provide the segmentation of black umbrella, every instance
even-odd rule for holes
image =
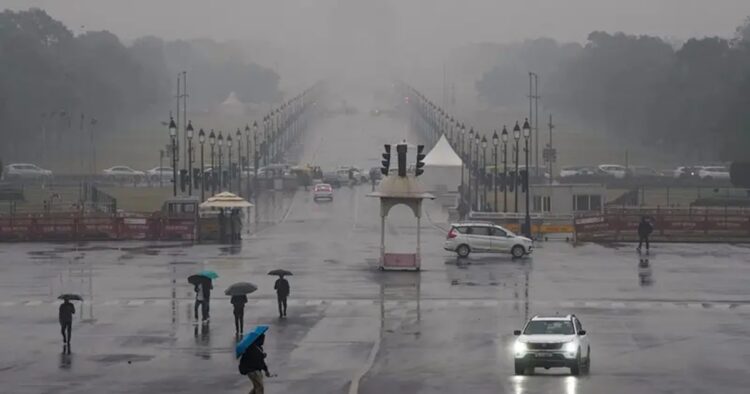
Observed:
[[[269,272],[268,275],[285,276],[290,276],[294,275],[290,271],[282,269],[276,269]]]
[[[257,286],[251,283],[247,282],[238,282],[228,287],[225,291],[225,295],[231,296],[251,294],[257,290]]]
[[[205,276],[199,274],[195,274],[188,277],[188,283],[189,283],[196,286],[203,283],[210,282],[210,279]]]
[[[63,294],[59,296],[58,295],[58,299],[63,300],[68,300],[83,301],[82,297],[80,295],[76,294]]]

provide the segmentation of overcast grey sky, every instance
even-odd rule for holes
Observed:
[[[255,39],[284,44],[295,41],[308,43],[325,38],[329,33],[328,24],[335,7],[345,3],[351,9],[362,9],[361,15],[349,15],[366,20],[372,17],[372,8],[386,9],[391,19],[382,21],[407,43],[412,44],[428,41],[441,41],[451,45],[481,41],[507,41],[544,36],[565,40],[584,41],[587,34],[593,30],[621,31],[681,38],[711,35],[728,36],[750,11],[750,0],[0,0],[0,8],[20,9],[39,6],[72,27],[85,26],[90,29],[106,29],[126,38],[150,34],[170,38],[213,37],[219,39]]]

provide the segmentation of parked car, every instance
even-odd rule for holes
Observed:
[[[145,172],[148,178],[151,182],[158,182],[161,180],[165,182],[171,182],[173,175],[173,167],[155,167]]]
[[[603,164],[598,166],[597,168],[607,175],[611,176],[615,178],[620,179],[625,178],[627,174],[627,170],[625,166],[614,164]]]
[[[333,189],[331,185],[323,183],[318,183],[313,188],[313,197],[314,201],[323,200],[323,199],[331,201],[333,200]]]
[[[139,181],[145,177],[145,173],[127,166],[116,166],[103,170],[103,175],[108,178],[113,180],[122,181]]]
[[[563,167],[560,172],[560,178],[579,176],[588,176],[603,175],[602,171],[597,168],[593,167],[579,166],[571,166],[567,167]]]
[[[680,166],[675,169],[673,173],[673,177],[681,179],[692,178],[699,178],[699,172],[702,167],[700,166]]]
[[[514,335],[518,337],[513,345],[514,365],[515,375],[522,375],[528,372],[532,374],[535,367],[542,367],[546,369],[554,367],[569,368],[572,375],[578,375],[582,372],[589,372],[591,360],[591,348],[588,336],[577,316],[571,314],[564,316],[534,316],[526,324],[523,330],[515,330]]]
[[[708,166],[698,169],[698,175],[701,179],[708,180],[713,180],[711,179],[720,180],[729,180],[730,176],[729,169],[723,166]]]
[[[444,249],[448,251],[456,252],[459,257],[466,257],[471,253],[509,253],[515,258],[520,258],[533,252],[533,240],[522,236],[519,236],[504,228],[490,223],[474,222],[452,224],[451,228],[447,235],[444,245]]]
[[[12,164],[6,165],[3,171],[4,175],[4,179],[8,180],[19,179],[17,180],[25,179],[29,180],[34,179],[40,180],[41,179],[50,179],[53,175],[52,171],[36,166],[38,165],[27,163],[14,163]]]

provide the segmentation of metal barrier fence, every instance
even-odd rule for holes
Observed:
[[[642,217],[649,217],[654,228],[651,238],[656,241],[687,242],[699,241],[704,242],[745,242],[750,241],[750,209],[746,208],[648,208],[616,208],[608,207],[603,214],[595,215],[580,215],[575,218],[575,234],[578,241],[638,241],[637,227]]]

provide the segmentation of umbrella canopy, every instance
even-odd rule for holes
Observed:
[[[209,270],[206,270],[202,271],[198,274],[209,279],[215,279],[219,277],[219,275],[214,271]]]
[[[251,294],[257,290],[257,286],[251,283],[247,282],[238,282],[228,287],[225,291],[225,295],[231,296]]]
[[[198,285],[206,282],[210,280],[209,278],[200,274],[195,274],[188,277],[188,283],[192,284],[197,286]]]
[[[294,275],[290,271],[282,269],[274,269],[268,273],[268,275],[285,276],[290,276]]]
[[[260,325],[247,334],[245,336],[236,346],[235,351],[236,358],[240,358],[244,353],[252,344],[259,337],[267,331],[269,327],[264,325]]]
[[[70,300],[83,301],[82,297],[80,295],[76,294],[72,294],[68,293],[69,294],[63,294],[59,296],[58,295],[58,299],[63,300]]]
[[[200,204],[200,208],[246,208],[254,206],[244,199],[232,193],[227,192],[223,192],[209,198],[204,202]]]

